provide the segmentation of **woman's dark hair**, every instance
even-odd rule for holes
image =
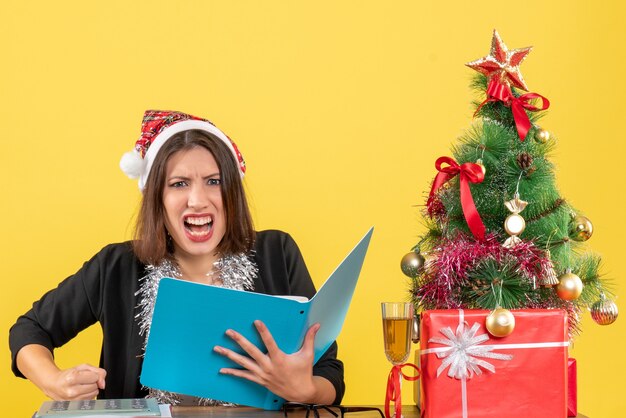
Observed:
[[[167,163],[176,152],[202,147],[213,155],[220,171],[221,185],[221,193],[226,223],[226,231],[222,241],[218,244],[217,251],[222,254],[232,254],[250,251],[254,241],[255,233],[238,166],[234,156],[228,147],[222,140],[207,132],[199,130],[188,130],[176,134],[169,138],[158,152],[155,158],[143,192],[143,197],[137,220],[133,245],[134,254],[144,263],[155,265],[172,256],[167,240],[165,221],[166,216],[163,204],[163,192],[166,182]]]

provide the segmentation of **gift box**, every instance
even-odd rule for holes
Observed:
[[[572,358],[568,358],[568,380],[567,403],[567,407],[568,417],[577,417],[577,371],[576,360]]]
[[[565,418],[567,414],[567,378],[568,344],[566,313],[561,310],[524,309],[511,311],[515,318],[515,329],[510,335],[500,338],[492,337],[484,327],[489,310],[437,310],[422,312],[421,325],[420,360],[421,365],[420,404],[421,418]]]

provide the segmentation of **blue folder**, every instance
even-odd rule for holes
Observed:
[[[336,339],[341,331],[372,234],[372,227],[330,276],[311,300],[305,302],[282,297],[229,289],[169,278],[163,278],[160,282],[140,380],[143,385],[172,392],[208,398],[271,410],[278,410],[285,401],[262,386],[244,379],[218,373],[221,368],[240,367],[212,350],[217,345],[242,353],[242,349],[223,333],[229,328],[239,332],[263,351],[267,352],[253,324],[253,320],[261,320],[267,325],[280,349],[287,353],[299,351],[308,328],[317,322],[322,325],[315,338],[315,363]]]

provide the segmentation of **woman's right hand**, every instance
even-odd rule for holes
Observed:
[[[100,389],[104,389],[106,373],[104,369],[85,364],[62,370],[57,367],[51,352],[46,347],[36,344],[30,344],[21,348],[17,355],[17,365],[22,374],[53,400],[88,400],[96,397]]]
[[[94,399],[98,394],[99,390],[105,388],[105,382],[106,372],[104,369],[92,366],[88,364],[82,364],[75,367],[63,370],[59,370],[43,385],[42,390],[51,398],[55,400],[85,400]]]

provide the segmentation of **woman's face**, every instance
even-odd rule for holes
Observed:
[[[219,168],[212,154],[203,147],[196,147],[177,152],[171,156],[166,167],[166,182],[163,193],[163,203],[166,215],[166,228],[173,239],[175,256],[185,258],[203,256],[214,258],[218,257],[215,250],[225,235],[226,227],[226,222],[221,193],[221,180]]]

